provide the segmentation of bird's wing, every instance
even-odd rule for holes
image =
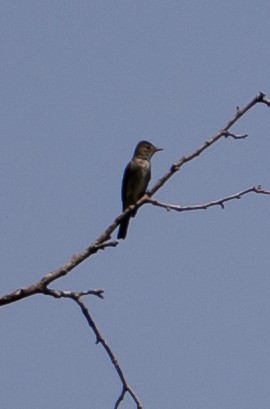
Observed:
[[[122,195],[123,211],[129,206],[137,201],[145,192],[147,188],[151,175],[150,168],[145,176],[142,167],[132,160],[131,160],[126,167],[124,172],[122,184]]]

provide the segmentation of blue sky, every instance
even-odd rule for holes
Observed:
[[[270,96],[269,1],[130,1],[3,1],[0,16],[1,76],[0,124],[1,138],[0,162],[1,186],[1,295],[37,281],[49,271],[55,269],[92,242],[121,211],[120,190],[123,170],[139,140],[146,139],[165,149],[153,158],[152,184],[167,171],[172,163],[193,150],[222,127],[235,112],[236,106],[243,106],[261,90]],[[143,207],[131,224],[127,240],[89,259],[67,277],[54,284],[54,288],[76,290],[105,288],[105,300],[84,298],[103,334],[115,353],[129,381],[146,408],[225,409],[268,409],[270,399],[269,318],[270,308],[269,197],[250,195],[221,209],[179,214],[148,206]],[[75,304],[69,301],[36,296],[1,309],[0,358],[1,362],[0,389],[2,407],[86,409],[112,408],[121,390],[117,375],[104,351],[95,344],[95,339]],[[269,109],[261,104],[248,113],[232,130],[250,135],[246,140],[221,140],[201,156],[188,164],[157,193],[156,199],[184,205],[208,202],[258,184],[270,190],[269,131]],[[123,409],[136,407],[128,397],[122,405]]]

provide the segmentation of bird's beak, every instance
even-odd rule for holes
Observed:
[[[163,151],[163,148],[161,148],[155,147],[155,152],[162,151]]]

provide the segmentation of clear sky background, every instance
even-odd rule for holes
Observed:
[[[110,1],[36,1],[2,0],[0,16],[1,69],[0,128],[1,136],[0,163],[1,213],[0,217],[1,295],[35,282],[48,272],[60,266],[74,254],[88,246],[121,212],[120,189],[123,170],[139,140],[146,139],[165,149],[153,158],[152,184],[167,171],[172,163],[193,150],[222,127],[235,112],[236,106],[243,106],[262,90],[270,96],[270,1],[179,1],[140,0]],[[130,225],[127,240],[89,259],[67,277],[55,283],[54,288],[74,290],[105,288],[105,301],[89,296],[85,300],[103,334],[115,353],[130,383],[147,409],[268,409],[270,400],[270,304],[269,197],[252,194],[221,209],[178,214],[149,206],[143,207]],[[104,350],[99,346],[75,304],[70,301],[36,296],[1,309],[0,354],[0,394],[2,409],[26,408],[91,409],[112,408],[121,390],[121,384]],[[269,131],[270,111],[265,105],[258,105],[233,128],[234,132],[249,133],[247,140],[221,140],[201,156],[184,167],[156,196],[159,200],[185,205],[202,203],[228,195],[258,184],[270,189]],[[121,408],[135,408],[135,404],[127,397]]]

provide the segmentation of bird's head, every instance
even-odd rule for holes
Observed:
[[[137,145],[134,152],[134,156],[150,159],[153,155],[155,153],[163,150],[162,148],[158,148],[153,145],[153,144],[149,142],[144,140],[145,141],[140,141]]]

